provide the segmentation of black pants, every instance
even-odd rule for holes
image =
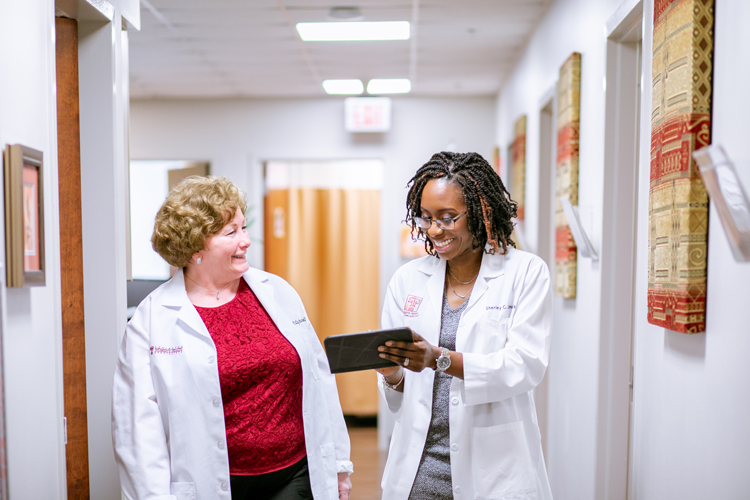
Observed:
[[[298,462],[284,469],[265,474],[249,476],[230,475],[232,500],[313,500],[310,483],[306,456]]]

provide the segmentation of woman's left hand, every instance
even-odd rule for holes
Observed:
[[[339,500],[349,500],[350,496],[350,492],[352,488],[352,485],[347,472],[339,472],[338,475],[338,482]]]
[[[433,368],[435,363],[435,359],[440,355],[440,348],[433,346],[417,333],[412,331],[414,342],[387,341],[384,346],[379,347],[381,356],[397,363],[414,372],[420,372],[425,368]]]

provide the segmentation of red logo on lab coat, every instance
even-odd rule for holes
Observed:
[[[408,295],[406,301],[404,308],[404,315],[410,317],[414,317],[418,316],[418,310],[423,298],[412,295]]]

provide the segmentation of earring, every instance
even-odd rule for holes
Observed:
[[[202,260],[201,256],[200,258],[199,256],[196,260],[196,262],[199,266],[201,264]]]

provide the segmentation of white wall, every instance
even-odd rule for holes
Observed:
[[[685,335],[648,324],[646,320],[648,170],[641,169],[639,221],[639,249],[637,265],[637,316],[635,354],[635,495],[640,499],[679,498],[683,500],[714,498],[741,500],[750,497],[750,476],[747,471],[750,442],[750,366],[746,355],[750,350],[750,263],[741,264],[734,261],[715,211],[710,209],[708,254],[707,327],[705,334]],[[750,96],[747,85],[750,80],[750,34],[746,27],[750,19],[750,4],[745,0],[716,0],[712,142],[723,146],[738,168],[746,192],[750,192],[750,126],[746,118],[750,110]],[[652,16],[648,14],[646,31],[649,47],[644,42],[644,53],[650,53]],[[642,163],[648,160],[647,150],[641,148]],[[643,110],[650,112],[650,88],[646,106]],[[649,82],[650,62],[645,80]]]
[[[59,239],[55,97],[54,1],[50,0],[27,2],[1,0],[0,5],[0,66],[3,75],[0,82],[0,147],[17,143],[42,151],[44,155],[44,206],[46,287],[5,288],[5,246],[0,244],[0,312],[2,316],[3,369],[9,494],[14,500],[31,499],[65,499],[65,455],[63,440],[63,406]]]
[[[382,134],[352,134],[344,131],[344,98],[240,100],[157,100],[135,101],[131,103],[130,153],[133,160],[158,160],[183,159],[210,162],[212,175],[226,175],[249,193],[249,203],[258,207],[257,215],[262,213],[262,162],[273,159],[308,160],[369,158],[385,160],[385,185],[383,191],[381,215],[381,290],[385,290],[390,277],[403,262],[398,253],[398,230],[405,215],[405,185],[414,173],[432,154],[452,146],[461,151],[475,151],[490,159],[494,140],[495,97],[457,98],[426,98],[401,97],[393,99],[392,131]],[[250,250],[250,265],[262,267],[263,246],[254,243]],[[251,239],[263,238],[262,219],[250,231]],[[362,230],[369,228],[364,221]]]
[[[125,147],[127,111],[127,33],[122,31],[120,9],[125,9],[132,23],[138,23],[138,0],[96,1],[96,9],[84,1],[41,0],[23,2],[0,0],[0,111],[0,145],[19,143],[44,152],[44,213],[46,287],[6,289],[4,265],[0,264],[0,322],[2,334],[8,476],[10,499],[66,499],[60,272],[55,59],[55,7],[79,19],[81,115],[83,226],[85,273],[87,388],[89,439],[90,496],[93,500],[119,498],[119,483],[111,443],[110,418],[111,390],[118,336],[125,327]],[[5,263],[5,245],[0,244],[0,263]],[[105,272],[95,272],[99,265]]]
[[[620,0],[560,0],[553,5],[532,37],[524,54],[499,96],[497,114],[497,142],[504,147],[512,142],[513,123],[520,114],[527,114],[526,237],[532,249],[537,245],[539,166],[539,112],[554,91],[560,67],[572,52],[580,52],[582,56],[579,185],[579,205],[591,208],[594,215],[593,240],[596,247],[600,246],[604,143],[604,129],[605,23],[620,4]],[[601,277],[599,264],[588,259],[578,258],[577,299],[554,298],[553,334],[549,370],[547,448],[547,466],[553,493],[556,499],[595,499],[597,388],[599,344],[598,338]]]
[[[750,403],[750,365],[744,359],[750,345],[750,264],[735,264],[715,213],[710,216],[707,333],[689,336],[654,327],[646,322],[647,222],[651,95],[650,89],[651,61],[652,1],[644,0],[644,90],[642,94],[638,225],[637,229],[634,422],[631,498],[659,500],[663,499],[748,498],[750,479],[745,471],[750,440]],[[605,23],[624,1],[620,0],[557,0],[531,39],[527,50],[499,96],[497,114],[497,142],[504,147],[511,142],[513,121],[522,113],[528,114],[527,145],[527,237],[536,245],[539,160],[539,111],[557,78],[559,67],[572,51],[582,52],[582,81],[579,204],[594,208],[593,241],[600,248],[602,229],[601,213],[604,203],[612,202],[603,189],[606,39]],[[600,364],[602,275],[599,264],[578,257],[578,299],[572,300],[554,299],[553,339],[549,373],[548,469],[555,499],[599,499],[596,492],[603,478],[597,476],[597,441],[600,373],[608,368]],[[750,32],[742,28],[750,19],[750,5],[744,0],[717,1],[714,85],[713,142],[722,143],[741,169],[746,190],[750,190],[750,125],[744,117],[750,109],[746,86],[750,73]]]

